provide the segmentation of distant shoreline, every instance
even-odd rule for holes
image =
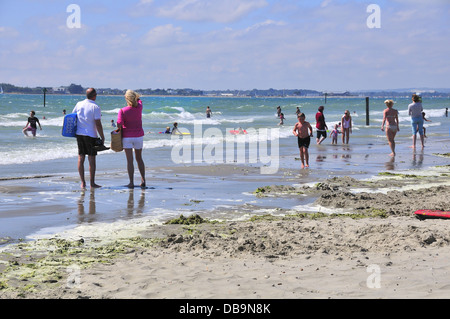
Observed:
[[[208,95],[140,95],[143,97],[160,97],[189,98],[235,98],[258,99],[320,99],[324,99],[326,96],[255,96],[257,97],[249,96],[230,96]],[[402,95],[398,96],[392,95],[361,95],[359,96],[327,96],[327,99],[359,99],[368,97],[371,98],[410,98],[410,95]],[[46,96],[85,96],[85,94],[69,94],[47,93]],[[32,93],[20,93],[15,92],[11,93],[5,93],[2,95],[32,95],[41,96],[44,94]],[[123,95],[115,94],[101,94],[100,92],[99,96],[112,97],[120,97]],[[430,96],[425,98],[450,98],[450,93],[449,96]]]

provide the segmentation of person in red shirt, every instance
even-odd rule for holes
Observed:
[[[321,144],[327,137],[327,132],[328,128],[326,124],[325,119],[323,112],[324,110],[324,106],[320,106],[317,113],[316,114],[316,126],[317,136],[316,141],[317,139],[317,144]]]

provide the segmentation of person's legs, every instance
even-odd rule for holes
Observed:
[[[307,147],[303,147],[304,150],[303,151],[306,165],[304,166],[309,167],[309,152]]]
[[[136,160],[141,177],[141,187],[146,187],[145,170],[145,165],[142,156],[142,149],[135,149],[135,152]]]
[[[420,120],[421,119],[416,118],[412,118],[411,120],[412,126],[412,130],[413,138],[412,136],[413,142],[412,148],[416,149],[417,134],[418,132],[422,132],[423,135],[423,127],[421,129],[419,124]],[[423,125],[423,121],[422,124]]]
[[[88,155],[89,166],[90,176],[90,184],[91,188],[98,188],[102,186],[96,184],[95,182],[96,164],[96,156],[90,155]]]
[[[387,137],[389,144],[390,147],[392,152],[390,155],[390,156],[394,156],[396,155],[395,150],[395,138],[396,132],[390,129],[387,129],[386,132]]]
[[[303,149],[303,147],[301,147],[299,148],[300,154],[300,158],[302,165],[301,163],[301,168],[304,168],[305,166],[305,159]]]
[[[424,124],[423,118],[419,118],[421,119],[418,119],[417,123],[418,131],[420,136],[422,148],[424,148],[424,135],[423,122]]]
[[[81,188],[86,188],[85,176],[84,163],[85,159],[85,155],[79,155],[78,158],[78,170],[81,181]]]
[[[129,179],[129,183],[127,186],[127,187],[132,188],[134,188],[134,166],[133,149],[129,148],[125,149],[124,150],[126,155],[127,163],[127,168]]]
[[[321,144],[322,143],[324,139],[326,139],[327,136],[326,131],[317,131],[317,144]]]

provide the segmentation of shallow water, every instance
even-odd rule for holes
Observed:
[[[143,97],[144,106],[143,125],[147,134],[144,140],[144,159],[147,169],[148,189],[127,189],[126,161],[124,153],[102,152],[97,159],[97,182],[104,187],[96,190],[81,191],[76,166],[77,157],[76,140],[61,136],[63,108],[70,112],[81,96],[47,96],[47,106],[43,107],[40,95],[0,95],[0,124],[2,161],[0,165],[0,238],[10,237],[15,240],[37,233],[50,233],[62,228],[85,223],[104,222],[145,216],[159,222],[184,214],[198,213],[207,218],[240,218],[252,213],[277,213],[277,209],[309,209],[313,199],[300,197],[295,199],[256,198],[252,193],[257,187],[274,184],[308,184],[336,176],[350,176],[358,178],[369,178],[382,171],[426,170],[432,166],[449,164],[448,158],[436,156],[435,153],[448,153],[450,146],[449,130],[450,119],[443,116],[448,99],[432,99],[423,102],[428,117],[432,122],[425,123],[428,129],[425,150],[412,150],[409,118],[406,110],[410,99],[398,99],[395,106],[400,112],[400,131],[396,137],[397,155],[395,159],[388,156],[390,152],[384,133],[380,130],[384,99],[371,99],[370,125],[366,127],[365,98],[328,99],[326,105],[322,99],[306,98],[233,98]],[[346,108],[350,110],[355,122],[349,145],[332,145],[329,137],[322,145],[310,144],[310,169],[301,170],[296,138],[292,135],[296,106],[300,107],[314,127],[313,119],[319,105],[325,105],[325,116],[329,128],[339,121]],[[103,123],[108,146],[111,118],[116,121],[119,108],[123,106],[123,97],[99,97],[97,103],[102,107]],[[35,138],[25,138],[21,132],[31,109],[35,110],[43,128]],[[225,164],[237,173],[197,174],[193,167]],[[181,137],[173,137],[158,133],[176,121],[182,130],[192,134]],[[275,113],[279,104],[286,118],[284,126],[279,126]],[[233,136],[228,132],[239,127],[246,129],[251,133],[244,136]],[[206,119],[204,112],[208,104],[214,113],[211,119]],[[261,174],[264,167],[274,167],[274,174]],[[264,129],[277,133],[279,137],[263,136]],[[179,167],[189,167],[182,174],[175,172]],[[139,179],[137,170],[135,176],[136,184]],[[253,168],[247,173],[245,167]]]

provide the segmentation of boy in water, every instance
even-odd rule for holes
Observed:
[[[178,123],[176,121],[173,125],[172,133],[170,134],[176,134],[180,135],[183,134],[179,131],[178,127]]]
[[[283,113],[280,113],[280,117],[279,115],[280,121],[278,125],[284,125],[284,122],[285,118]]]
[[[301,168],[309,167],[309,154],[308,149],[310,144],[310,140],[313,135],[313,131],[310,123],[305,121],[305,114],[301,112],[298,116],[298,121],[295,125],[293,130],[293,134],[298,137],[298,145],[300,153],[300,158],[302,163]],[[309,134],[307,133],[309,129]]]
[[[27,136],[28,136],[28,131],[31,131],[34,138],[36,136],[36,132],[37,128],[36,122],[39,126],[40,130],[42,130],[42,128],[38,118],[36,117],[35,116],[35,111],[31,111],[30,114],[30,116],[26,125],[23,130],[24,135]]]

